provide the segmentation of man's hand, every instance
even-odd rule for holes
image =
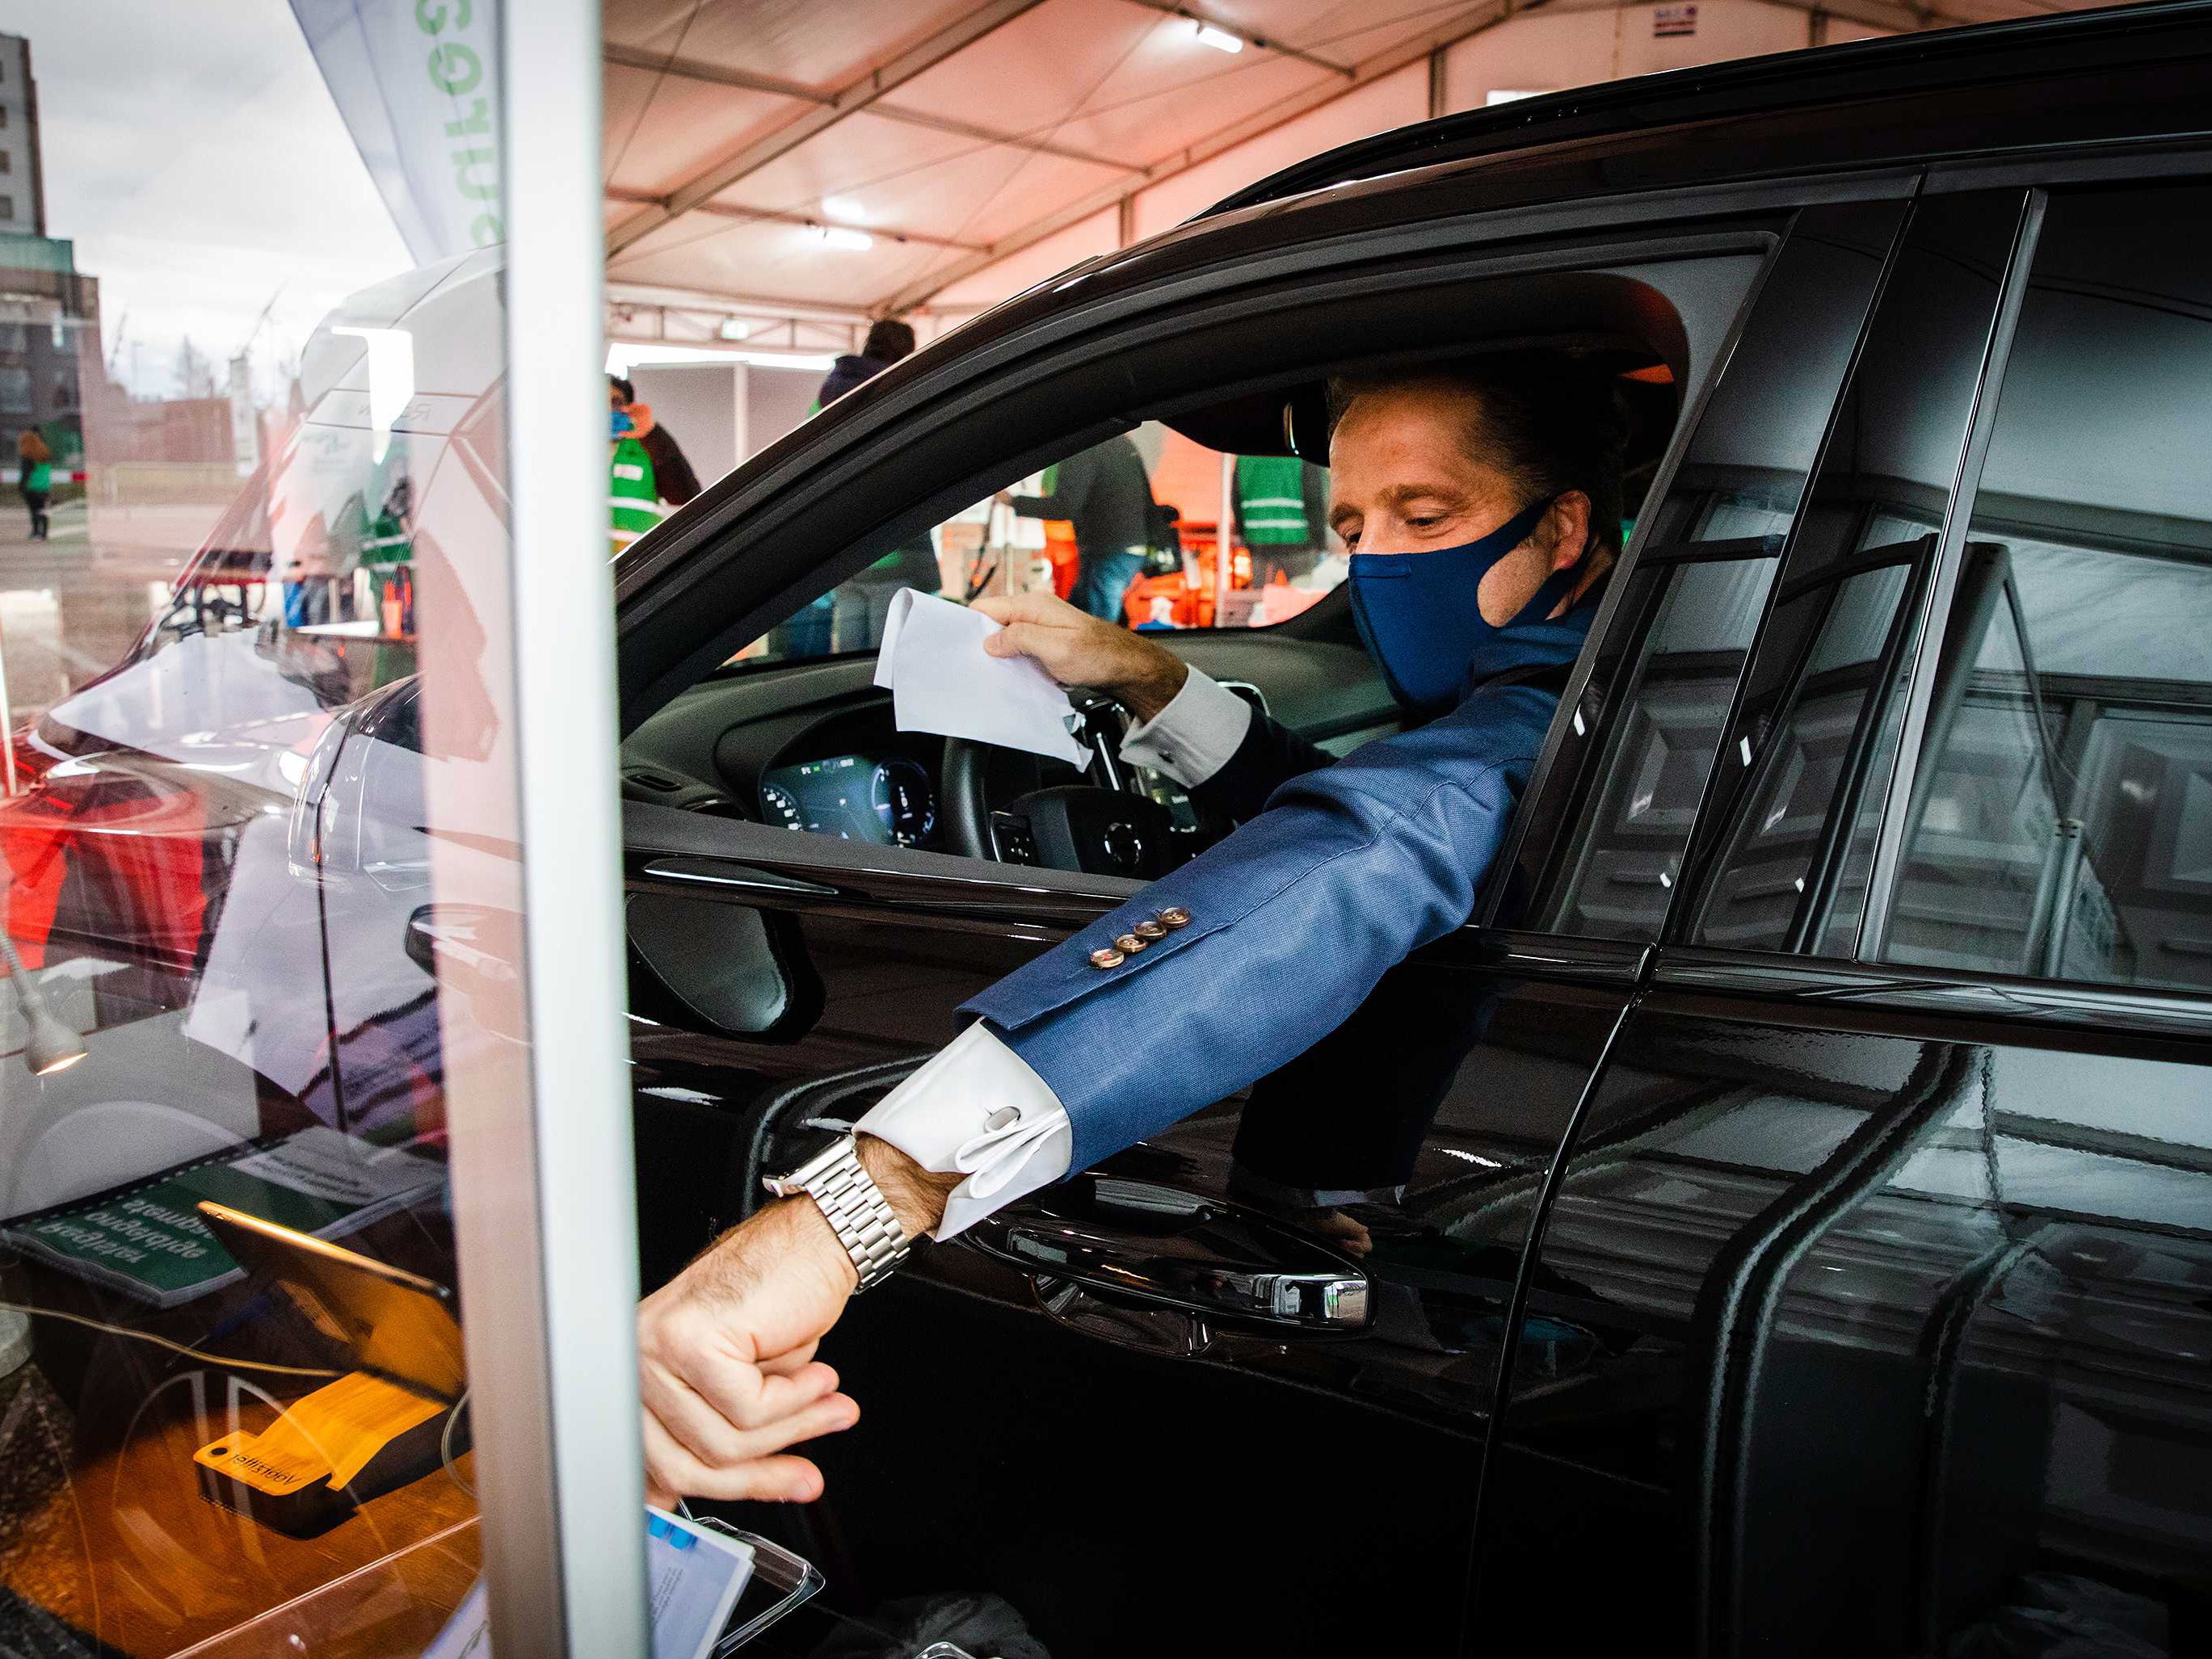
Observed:
[[[1048,592],[977,599],[973,608],[1005,625],[984,643],[987,653],[1001,657],[1029,655],[1063,685],[1089,686],[1115,697],[1138,720],[1153,719],[1180,690],[1188,673],[1186,665],[1171,653],[1143,636],[1085,612]]]
[[[815,1465],[785,1450],[799,1442],[853,1426],[860,1408],[838,1389],[836,1371],[812,1358],[817,1340],[834,1325],[858,1279],[852,1261],[812,1200],[777,1200],[730,1232],[641,1306],[639,1340],[648,1500],[665,1507],[676,1496],[805,1502],[821,1496],[822,1477]],[[860,1158],[911,1235],[923,1235],[939,1220],[945,1195],[962,1178],[925,1172],[886,1143],[863,1135]]]

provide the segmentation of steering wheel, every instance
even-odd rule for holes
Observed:
[[[1085,774],[1026,753],[958,738],[946,738],[940,773],[946,836],[952,850],[967,857],[1147,880],[1166,872],[1174,860],[1176,837],[1169,810],[1143,792],[1138,780],[1112,759],[1112,706],[1096,702],[1085,708],[1078,738],[1092,753]],[[1071,774],[1086,781],[1065,781]]]

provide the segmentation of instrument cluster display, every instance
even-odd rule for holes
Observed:
[[[852,753],[770,769],[762,775],[758,793],[763,820],[769,825],[880,845],[924,846],[933,842],[937,826],[937,805],[932,777],[920,763],[901,757],[881,758]]]

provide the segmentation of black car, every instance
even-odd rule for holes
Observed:
[[[1090,772],[898,730],[869,651],[816,654],[789,630],[810,605],[1000,489],[1114,434],[1326,463],[1322,383],[1333,373],[1540,344],[1609,367],[1635,419],[1628,544],[1484,905],[1285,1072],[919,1255],[848,1315],[826,1346],[866,1415],[818,1450],[830,1495],[803,1512],[741,1515],[822,1565],[830,1589],[763,1644],[870,1653],[868,1631],[989,1630],[1054,1655],[1492,1651],[2147,1656],[2212,1652],[2212,7],[2188,3],[1917,36],[1649,78],[1432,122],[1316,158],[1175,231],[1033,289],[842,399],[642,538],[617,563],[641,1236],[647,1287],[670,1276],[830,1123],[848,1121],[955,1033],[961,1002],[1221,834],[1171,782],[1115,763],[1115,710],[1085,710],[1100,755]],[[1339,592],[1317,580],[1275,626],[1157,637],[1338,753],[1400,725]],[[342,875],[382,810],[347,739],[408,745],[405,682],[340,722],[301,793],[323,871]],[[422,893],[391,900],[433,946],[483,922]],[[1131,1030],[1167,1070],[1173,1035]]]
[[[953,1588],[1003,1594],[1053,1653],[1480,1650],[1504,1641],[1583,1651],[2185,1654],[2212,1641],[2212,10],[2185,5],[1958,32],[1652,78],[1428,124],[1316,159],[1166,236],[1045,283],[830,409],[640,544],[619,568],[637,1027],[641,1216],[665,1220],[672,1193],[726,1222],[814,1119],[848,1119],[953,1030],[959,1001],[1129,892],[1099,847],[1074,872],[989,863],[993,816],[1049,779],[1036,765],[897,733],[868,660],[714,667],[826,585],[1010,478],[1147,418],[1222,451],[1311,454],[1315,383],[1337,369],[1539,342],[1616,358],[1641,416],[1636,532],[1522,806],[1513,863],[1471,925],[1395,972],[1354,1019],[1281,1074],[924,1255],[830,1339],[864,1423],[820,1449],[830,1493],[805,1525],[848,1610]],[[1159,637],[1339,750],[1396,722],[1337,592],[1270,629]],[[849,842],[747,821],[781,769],[846,755],[932,768],[939,822],[920,847]],[[707,1233],[659,1241],[663,1273]]]

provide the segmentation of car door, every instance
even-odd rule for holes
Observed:
[[[1355,1017],[1283,1072],[935,1249],[854,1309],[824,1349],[864,1407],[862,1427],[818,1449],[832,1494],[805,1522],[849,1614],[981,1584],[1012,1604],[1055,1653],[1449,1644],[1460,1623],[1492,1400],[1501,1370],[1563,1381],[1591,1364],[1593,1336],[1573,1320],[1515,1321],[1526,1239],[1558,1152],[1643,969],[1663,907],[1598,902],[1598,879],[1579,884],[1588,902],[1448,938],[1392,973]],[[744,1006],[799,1012],[757,1038],[706,1029],[665,999],[640,1005],[641,1206],[648,1240],[674,1197],[726,1221],[762,1164],[789,1158],[806,1121],[848,1121],[956,1030],[960,1002],[1133,891],[1131,883],[798,836],[728,816],[727,800],[701,798],[707,812],[630,805],[631,905],[682,905],[698,921],[694,958],[738,933],[783,965]],[[1671,719],[1662,795],[1627,817],[1677,866],[1772,561],[1771,541],[1791,520],[1821,431],[1819,418],[1777,422],[1771,348],[1714,375],[1738,340],[1742,297],[1764,272],[1753,335],[1814,343],[1786,371],[1804,395],[1832,403],[1902,209],[1893,200],[1771,217],[1727,266],[1686,273],[1711,288],[1683,392],[1702,419],[1680,428],[1646,541],[1664,527],[1678,556],[1616,605],[1615,615],[1671,617],[1683,634],[1607,665],[1559,723],[1550,822],[1618,727],[1602,691],[1636,665],[1644,689],[1621,705],[1645,721]],[[810,666],[791,682],[866,703],[866,660]],[[1539,815],[1522,861],[1540,872],[1550,842]],[[1364,1594],[1337,1595],[1285,1565],[1299,1562]],[[957,506],[970,484],[908,489]],[[1165,1595],[1197,1571],[1202,1593]]]
[[[1668,1559],[1665,1647],[1713,1653],[2191,1652],[2205,1641],[2212,1322],[2208,1324],[2205,894],[2188,837],[2206,765],[2208,506],[2196,439],[2206,428],[2212,257],[2201,235],[2168,236],[2212,204],[2202,182],[1990,189],[1933,182],[1914,213],[1726,731],[1727,751],[1649,988],[1624,1025],[1546,1218],[1531,1310],[1585,1321],[1610,1341],[1582,1399],[1517,1388],[1504,1413],[1507,1440],[1529,1457],[1590,1462],[1645,1488],[1649,1525],[1591,1543]]]

